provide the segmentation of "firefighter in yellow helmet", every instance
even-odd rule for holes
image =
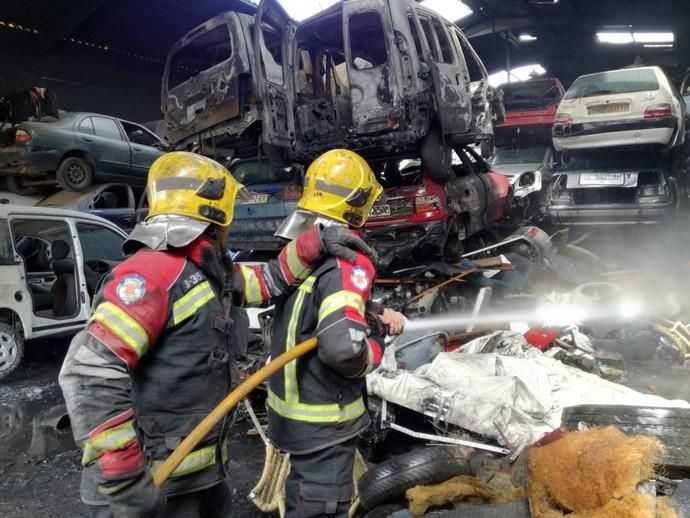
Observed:
[[[73,340],[58,378],[71,416],[74,437],[83,450],[81,495],[92,517],[195,517],[230,516],[230,496],[225,478],[227,458],[227,423],[220,423],[180,465],[162,490],[153,485],[152,474],[192,429],[230,392],[234,345],[241,330],[232,324],[236,312],[232,299],[258,304],[289,290],[309,276],[312,268],[331,252],[356,259],[352,234],[311,227],[283,250],[278,259],[261,266],[231,265],[226,252],[227,230],[232,220],[234,203],[242,187],[224,167],[208,158],[185,152],[172,152],[159,157],[150,168],[147,186],[149,217],[135,228],[124,245],[128,257],[108,274],[93,301],[93,314],[86,327]]]
[[[356,437],[370,422],[363,398],[364,378],[380,361],[382,354],[382,337],[373,337],[364,314],[373,310],[392,335],[402,333],[403,319],[399,313],[374,307],[369,301],[375,270],[371,258],[358,252],[355,261],[349,262],[334,257],[326,259],[289,297],[280,299],[276,305],[271,354],[276,357],[308,338],[318,336],[318,349],[290,363],[269,381],[268,403],[269,435],[273,443],[282,450],[290,453],[291,470],[286,483],[286,517],[346,516],[353,493],[352,478]],[[306,174],[304,193],[294,214],[286,220],[276,234],[291,240],[313,226],[340,227],[357,236],[382,188],[365,160],[352,151],[339,149],[324,153],[311,164]]]

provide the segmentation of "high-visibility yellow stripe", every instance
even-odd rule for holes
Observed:
[[[297,251],[297,240],[291,242],[285,247],[286,261],[290,272],[295,279],[301,280],[305,278],[310,272],[306,265],[303,264],[299,258]]]
[[[82,465],[85,465],[98,458],[108,451],[116,450],[124,446],[131,441],[137,438],[132,419],[117,426],[104,431],[93,438],[86,441],[83,447]]]
[[[325,319],[328,316],[339,309],[346,307],[350,307],[356,310],[361,315],[363,315],[365,311],[365,304],[361,296],[355,293],[343,290],[335,293],[327,297],[320,305],[318,319],[319,323]]]
[[[297,374],[297,359],[288,363],[284,368],[285,396],[284,400],[270,390],[268,394],[268,405],[278,414],[283,417],[306,422],[319,423],[333,423],[349,421],[359,417],[366,411],[362,397],[347,405],[341,406],[337,404],[314,405],[305,403],[300,403],[299,398]],[[297,336],[297,326],[306,295],[312,292],[317,278],[311,275],[298,287],[298,294],[294,304],[288,326],[286,342],[286,351],[294,348]]]
[[[261,284],[254,269],[239,264],[240,271],[243,277],[245,286],[245,291],[244,295],[245,301],[248,305],[257,304],[264,302],[261,288]]]
[[[136,352],[139,358],[144,354],[148,346],[149,341],[147,333],[141,325],[134,319],[114,304],[108,302],[104,302],[97,307],[91,319],[100,322],[127,344]]]
[[[269,390],[267,400],[268,404],[276,413],[285,418],[314,423],[340,423],[359,418],[365,411],[365,407],[362,396],[358,398],[353,402],[341,407],[337,404],[316,405],[294,402],[283,401],[276,394]]]
[[[183,476],[203,470],[216,464],[216,445],[197,450],[187,455],[169,477],[178,477]],[[153,461],[151,468],[152,472],[156,473],[165,461]],[[228,456],[227,446],[225,445],[221,448],[223,461],[227,460]]]
[[[193,288],[182,297],[175,302],[172,309],[173,315],[173,321],[175,325],[179,324],[190,317],[201,307],[209,301],[215,298],[215,294],[212,289],[208,281],[204,281]]]

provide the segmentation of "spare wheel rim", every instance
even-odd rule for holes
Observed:
[[[10,368],[14,363],[18,355],[18,348],[13,335],[4,332],[0,332],[0,372]]]

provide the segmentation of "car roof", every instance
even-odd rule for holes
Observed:
[[[47,196],[40,200],[36,205],[40,207],[62,207],[66,206],[73,207],[78,207],[84,201],[107,189],[114,187],[119,187],[130,188],[128,184],[122,183],[108,183],[104,184],[97,184],[82,192],[74,192],[62,190]]]
[[[89,221],[116,229],[122,233],[124,233],[120,228],[103,218],[79,211],[50,207],[41,207],[21,205],[3,204],[0,207],[0,219],[5,219],[11,216],[38,216],[56,218],[66,218],[77,219],[85,221]]]
[[[627,71],[636,70],[650,69],[658,73],[663,73],[663,71],[660,67],[656,66],[638,66],[634,67],[626,67],[601,71],[582,75],[577,78],[578,79],[582,77],[586,77],[603,74],[609,72]]]

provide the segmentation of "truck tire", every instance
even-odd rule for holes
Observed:
[[[440,184],[444,184],[455,177],[455,173],[452,166],[452,158],[453,150],[449,142],[444,141],[440,128],[436,127],[432,127],[422,143],[421,148],[421,155],[423,163],[428,173],[432,180]]]
[[[360,480],[358,485],[361,505],[366,510],[370,510],[382,504],[394,501],[404,496],[406,490],[419,485],[426,485],[439,483],[459,475],[466,475],[470,473],[470,466],[464,450],[460,448],[443,446],[437,447],[433,446],[417,450],[391,458],[367,471]]]
[[[6,323],[0,323],[0,380],[4,379],[14,372],[20,364],[23,358],[24,352],[24,341],[22,336],[18,329],[11,325]]]
[[[660,462],[665,465],[676,467],[690,467],[690,409],[686,408],[641,407],[617,405],[579,405],[563,409],[562,425],[571,430],[579,430],[584,425],[591,427],[603,427],[611,425],[615,426],[625,433],[631,435],[644,435],[656,437],[666,448]]]
[[[92,185],[94,176],[94,167],[92,163],[80,157],[69,157],[62,160],[56,172],[56,178],[60,186],[65,190],[73,192],[82,192]]]

